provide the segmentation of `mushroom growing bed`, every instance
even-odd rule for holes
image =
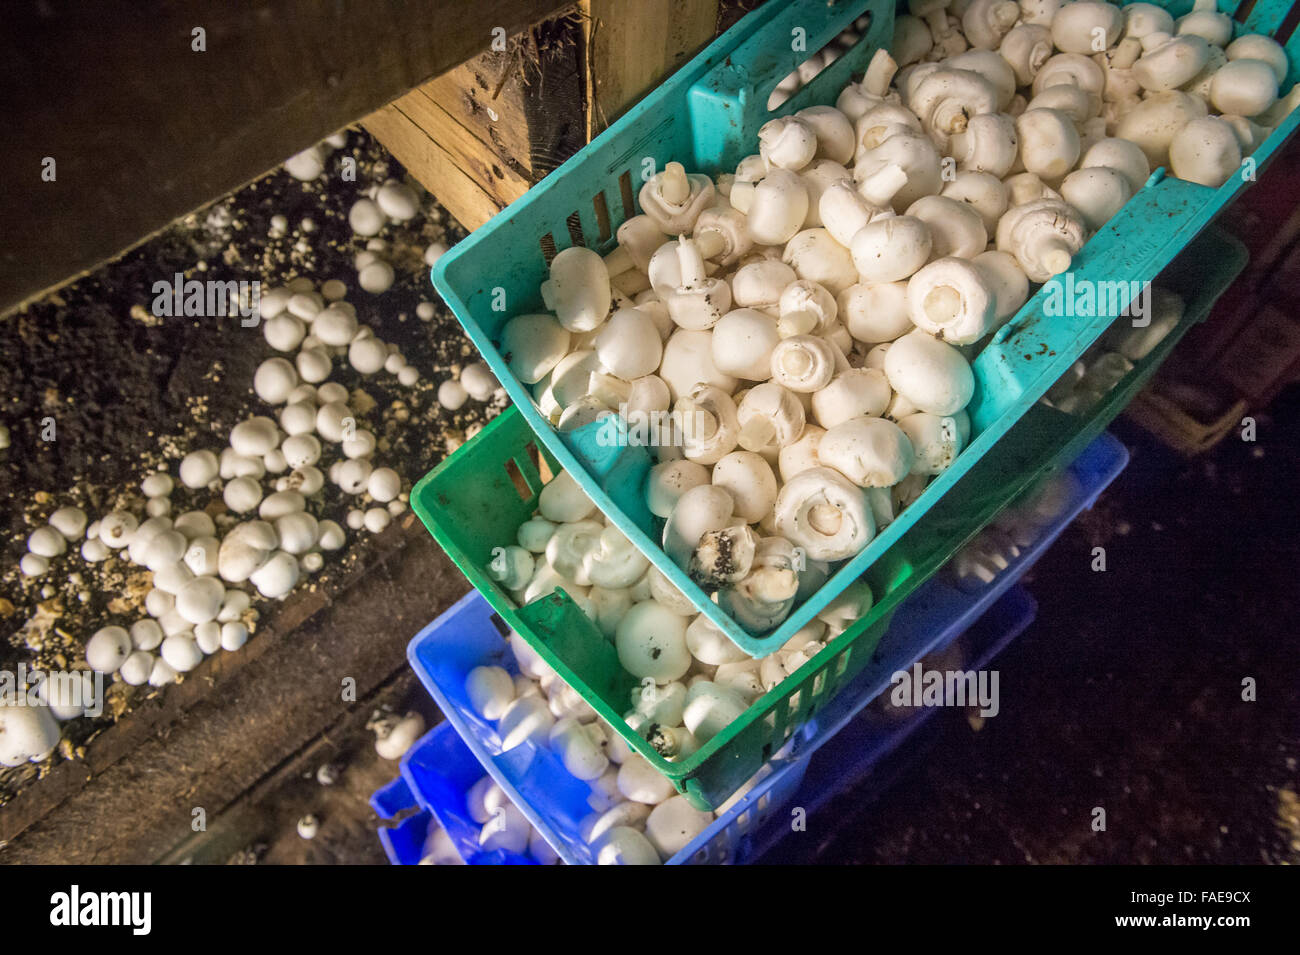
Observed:
[[[270,321],[246,328],[237,317],[175,317],[155,314],[155,283],[183,280],[261,281],[263,294],[295,280],[341,280],[361,326],[401,352],[407,371],[388,372],[363,355],[333,354],[328,379],[344,392],[358,429],[374,434],[374,469],[391,468],[387,488],[341,487],[327,477],[296,520],[310,529],[296,586],[282,598],[291,603],[308,591],[330,591],[367,550],[367,542],[386,520],[349,525],[349,511],[403,511],[405,490],[504,404],[491,388],[474,387],[481,400],[456,393],[461,372],[473,363],[471,348],[427,287],[426,247],[459,239],[459,229],[422,193],[386,187],[419,207],[398,210],[404,222],[383,214],[357,231],[357,210],[393,209],[392,194],[372,203],[361,194],[403,177],[403,170],[364,135],[349,131],[319,153],[322,176],[305,182],[279,169],[187,218],[111,264],[7,317],[0,325],[0,384],[6,396],[0,418],[7,439],[0,448],[0,490],[12,504],[1,521],[5,550],[0,572],[0,614],[8,638],[0,646],[0,671],[83,669],[88,638],[105,627],[129,628],[151,619],[145,600],[169,554],[99,548],[80,536],[112,512],[132,515],[125,523],[193,511],[221,540],[233,526],[241,492],[263,502],[291,472],[188,488],[180,463],[191,451],[218,454],[261,416],[280,422],[282,406],[268,405],[276,386],[259,367],[278,354],[293,363],[296,351],[277,352]],[[93,738],[146,699],[167,693],[167,687],[130,686],[119,677],[106,677],[103,713],[63,721],[52,756],[0,771],[0,805],[63,759],[84,757]],[[259,616],[280,605],[253,586],[226,581],[221,590],[248,592],[251,606],[232,615],[256,637]],[[344,455],[322,434],[321,470]],[[340,525],[333,541],[319,540],[327,519]],[[345,156],[356,159],[355,180],[340,175]],[[376,237],[385,247],[366,249]]]

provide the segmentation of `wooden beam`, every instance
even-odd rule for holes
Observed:
[[[69,279],[137,243],[177,218],[253,179],[281,161],[486,49],[498,27],[511,34],[549,17],[573,0],[244,0],[238,3],[176,3],[171,0],[139,0],[123,4],[63,4],[23,0],[9,5],[0,39],[0,89],[4,89],[8,186],[0,194],[0,218],[7,232],[0,253],[0,312]],[[54,160],[55,181],[42,179],[47,157]],[[203,51],[194,50],[198,28],[203,29]]]
[[[586,143],[585,75],[582,64],[582,27],[578,17],[564,16],[543,23],[513,39],[505,50],[484,52],[459,68],[423,84],[365,119],[363,124],[463,226],[473,230],[518,197]]]
[[[621,0],[582,0],[581,7],[585,14],[588,78],[588,138],[593,138],[715,37],[718,20],[718,0],[639,0],[635,4]]]
[[[476,228],[526,191],[530,184],[501,158],[496,161],[490,145],[477,139],[417,89],[366,118],[363,124],[416,179],[434,194],[439,203],[459,222],[468,229]]]

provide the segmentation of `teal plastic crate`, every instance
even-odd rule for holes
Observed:
[[[775,651],[850,583],[881,561],[928,511],[963,478],[1111,324],[1113,317],[1065,320],[1044,317],[1041,292],[999,331],[973,364],[977,385],[970,407],[972,439],[952,467],[937,477],[917,500],[774,631],[755,637],[733,621],[659,547],[662,523],[650,515],[642,498],[641,483],[652,462],[645,449],[601,447],[598,423],[561,436],[539,413],[525,385],[514,377],[496,343],[502,326],[510,316],[543,309],[538,286],[546,278],[548,258],[559,248],[582,243],[603,253],[613,248],[616,225],[638,212],[634,200],[644,175],[676,159],[712,176],[729,170],[755,147],[758,127],[768,119],[812,105],[833,103],[841,88],[893,34],[894,5],[880,0],[773,0],[747,16],[546,179],[442,257],[432,271],[432,281],[549,452],[571,473],[600,507],[683,593],[738,645],[756,657]],[[1152,281],[1248,183],[1237,176],[1217,190],[1173,179],[1160,171],[1084,248],[1071,267],[1076,281]],[[866,11],[873,19],[861,42],[771,113],[764,105],[776,84],[810,53],[824,45]],[[1237,32],[1276,33],[1291,4],[1278,0],[1258,0]],[[1261,167],[1300,123],[1294,112],[1253,155]],[[1300,40],[1286,42],[1293,82],[1300,62]],[[1177,15],[1191,8],[1190,1],[1163,4]],[[791,49],[798,30],[804,30],[804,52]],[[1239,4],[1229,0],[1218,7],[1231,14]]]
[[[861,619],[690,757],[673,763],[666,760],[620,718],[634,682],[618,663],[615,648],[562,590],[520,608],[486,572],[494,547],[511,541],[519,524],[533,514],[543,484],[542,461],[554,472],[558,464],[545,445],[539,448],[518,407],[508,409],[416,485],[411,494],[411,507],[465,575],[503,617],[627,742],[701,809],[713,809],[731,795],[869,664],[897,606],[1007,505],[1041,477],[1069,464],[1108,424],[1152,374],[1191,325],[1203,319],[1248,260],[1242,243],[1213,229],[1198,237],[1160,276],[1161,286],[1182,296],[1187,305],[1183,321],[1096,406],[1072,415],[1038,402],[1031,406],[1005,437],[968,467],[951,492],[938,501],[865,574],[877,601]]]

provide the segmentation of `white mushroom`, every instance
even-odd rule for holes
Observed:
[[[811,125],[797,116],[786,116],[770,120],[761,126],[758,132],[760,154],[769,167],[798,171],[811,162],[817,151],[818,141],[816,133]]]
[[[511,369],[522,382],[532,384],[545,377],[568,351],[571,337],[569,331],[559,324],[555,317],[547,314],[526,314],[514,317],[507,322],[502,330],[501,351],[506,356]]]
[[[793,392],[810,393],[825,387],[829,383],[837,368],[837,361],[834,347],[825,340],[814,336],[799,335],[781,340],[772,350],[770,364],[773,382]]]
[[[976,342],[991,329],[996,310],[995,295],[982,270],[966,258],[948,257],[931,262],[912,276],[907,285],[907,301],[910,318],[918,328],[952,344],[966,344]]]
[[[776,320],[766,313],[753,308],[739,308],[725,314],[714,328],[711,345],[714,365],[722,372],[737,378],[758,381],[766,380],[771,375],[770,364],[771,351],[780,339]]]
[[[882,418],[864,416],[851,419],[828,429],[818,442],[817,455],[822,464],[835,470],[860,487],[888,487],[894,485],[911,471],[914,459],[913,450],[905,434],[895,423]]]
[[[1134,194],[1140,190],[1150,176],[1151,168],[1144,151],[1136,144],[1128,140],[1117,138],[1106,138],[1093,143],[1084,154],[1080,162],[1080,169],[1099,167],[1111,169],[1123,175],[1130,188],[1130,193]]]
[[[1093,46],[1095,37],[1103,41],[1103,47],[1113,46],[1118,40],[1124,28],[1124,16],[1118,6],[1097,0],[1077,0],[1063,5],[1051,21],[1052,38],[1056,47],[1066,53],[1085,54],[1096,52]]]
[[[573,246],[558,253],[550,263],[549,278],[541,284],[541,294],[548,310],[554,312],[560,325],[571,332],[584,332],[594,329],[604,321],[609,311],[610,297],[609,275],[601,257],[592,250],[579,246]]]
[[[643,212],[651,218],[663,233],[673,236],[689,233],[702,211],[712,204],[715,194],[714,184],[707,176],[700,174],[687,174],[681,163],[669,162],[662,171],[649,179],[641,189],[638,198]]]
[[[711,478],[712,485],[726,489],[734,501],[734,515],[747,523],[757,523],[770,512],[775,501],[777,490],[777,482],[770,465],[760,454],[743,450],[729,453],[720,459],[713,467]]]
[[[1169,145],[1175,133],[1190,121],[1207,115],[1207,107],[1202,99],[1177,89],[1150,95],[1121,116],[1113,132],[1113,136],[1133,142],[1142,150],[1152,168],[1167,165]]]
[[[965,407],[974,392],[974,377],[969,365],[960,351],[918,329],[893,342],[885,356],[884,370],[891,386],[918,409],[940,415],[951,415]]]
[[[687,395],[700,383],[709,384],[729,393],[736,387],[737,379],[720,371],[712,360],[712,330],[699,330],[679,329],[670,336],[665,345],[658,375],[667,386],[671,397],[675,402],[680,396]]]
[[[874,523],[862,489],[829,467],[814,467],[793,475],[779,491],[775,507],[774,520],[777,531],[814,560],[839,560],[855,555],[869,543],[875,532]]]
[[[1085,226],[1077,211],[1061,200],[1041,199],[1010,208],[999,223],[997,233],[997,250],[1013,254],[1031,281],[1046,283],[1052,276],[1067,271],[1073,257],[1083,246],[1086,236]]]
[[[1016,119],[1016,128],[1020,140],[1021,158],[1026,170],[1049,182],[1061,179],[1076,163],[1080,154],[1081,145],[1075,125],[1068,116],[1055,109],[1028,109]]]
[[[932,241],[929,227],[919,219],[908,216],[897,216],[874,220],[859,230],[852,240],[851,253],[862,282],[870,284],[900,281],[907,278],[928,261],[931,253]]]
[[[615,643],[620,663],[636,680],[651,679],[661,685],[680,679],[690,669],[691,657],[685,641],[686,622],[681,617],[650,600],[635,604],[620,623],[615,634]]]
[[[629,587],[645,573],[648,566],[648,560],[617,527],[609,526],[603,529],[593,547],[587,551],[583,564],[583,574],[597,587],[609,590]]]
[[[723,588],[719,593],[719,604],[744,627],[752,633],[763,633],[779,625],[786,617],[793,606],[799,590],[800,574],[794,545],[781,536],[760,539],[749,574],[730,587]],[[703,659],[693,646],[692,651],[698,658]],[[688,645],[692,635],[688,627]],[[724,682],[719,674],[715,679]]]
[[[807,189],[800,176],[791,170],[777,168],[771,171],[753,187],[753,197],[746,211],[749,231],[755,242],[764,245],[784,245],[801,229],[808,213],[809,199]]]
[[[1018,24],[1005,34],[998,49],[1000,54],[1013,69],[1019,86],[1030,86],[1044,63],[1052,56],[1053,48],[1049,29],[1046,25],[1026,21]]]
[[[682,328],[700,330],[712,328],[731,307],[731,288],[724,280],[708,276],[703,255],[693,239],[681,235],[675,247],[679,278],[678,285],[666,285],[658,290],[674,323]]]
[[[1249,117],[1264,113],[1278,98],[1278,80],[1272,64],[1263,60],[1244,58],[1231,60],[1214,74],[1210,84],[1210,101],[1220,113]]]
[[[942,67],[923,77],[907,98],[907,106],[920,118],[923,127],[942,149],[947,146],[949,137],[965,131],[971,117],[997,111],[999,106],[999,91],[982,75],[968,70]]]
[[[983,251],[988,244],[988,237],[982,217],[972,206],[952,198],[936,195],[921,198],[907,209],[907,216],[917,218],[926,224],[931,238],[930,260],[954,257],[969,259]]]
[[[800,279],[819,284],[834,295],[855,283],[858,277],[851,253],[824,228],[814,228],[801,231],[789,240],[782,257],[783,261],[791,265]]]
[[[0,766],[15,767],[27,762],[40,762],[50,755],[58,744],[60,737],[58,725],[47,706],[8,701],[0,707]]]
[[[868,345],[891,341],[913,328],[906,305],[906,282],[885,283],[859,283],[842,292],[838,298],[838,311],[852,337]]]
[[[951,465],[962,448],[963,444],[955,418],[928,414],[924,412],[918,412],[900,419],[898,426],[908,438],[915,454],[912,471],[916,473],[931,475],[939,473]]]
[[[1098,231],[1128,200],[1132,194],[1128,179],[1118,170],[1099,166],[1078,169],[1066,176],[1060,188],[1063,199],[1079,211],[1089,231]]]
[[[739,427],[734,400],[723,389],[707,384],[698,384],[688,395],[678,399],[672,412],[680,424],[682,436],[682,450],[687,459],[706,465],[712,465],[734,449],[739,437]]]
[[[837,374],[827,386],[812,394],[811,401],[814,416],[821,427],[829,429],[841,423],[860,416],[880,416],[888,405],[892,392],[885,375],[879,369],[851,368]]]
[[[1240,145],[1232,126],[1219,117],[1205,117],[1188,122],[1174,136],[1169,147],[1171,171],[1179,178],[1214,188],[1218,187],[1240,170],[1242,158]]]

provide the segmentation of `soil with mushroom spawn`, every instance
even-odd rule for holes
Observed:
[[[325,177],[304,184],[278,169],[210,206],[184,218],[130,253],[0,321],[0,422],[11,431],[11,447],[0,451],[0,494],[11,504],[0,519],[3,546],[0,575],[0,669],[12,669],[19,661],[43,667],[73,666],[81,660],[84,640],[101,626],[141,619],[149,574],[122,558],[91,565],[80,558],[76,542],[40,578],[24,578],[17,569],[28,535],[61,505],[80,505],[92,521],[121,505],[144,517],[139,481],[162,465],[175,477],[179,457],[198,448],[221,452],[233,425],[253,414],[275,414],[251,391],[254,369],[274,352],[259,327],[242,327],[239,318],[158,318],[151,313],[154,283],[182,274],[186,280],[261,281],[263,291],[303,275],[318,285],[333,277],[343,280],[361,321],[386,342],[395,343],[422,378],[410,389],[385,372],[363,377],[338,357],[329,379],[365,392],[375,404],[352,402],[360,426],[372,429],[379,441],[375,466],[393,466],[409,487],[444,456],[448,440],[485,421],[496,408],[473,400],[452,414],[435,402],[437,386],[473,359],[474,351],[430,285],[422,251],[432,241],[456,242],[464,232],[423,193],[421,216],[382,230],[397,277],[391,289],[378,296],[359,290],[352,258],[367,245],[347,224],[347,210],[362,192],[388,178],[404,179],[404,170],[364,133],[349,131],[346,147],[329,155]],[[172,495],[173,515],[195,507],[223,510],[219,494],[189,490],[178,483]],[[320,515],[343,523],[348,507],[361,506],[327,481]],[[64,725],[64,736],[74,749],[114,717],[111,710],[98,720],[80,719]],[[321,582],[369,535],[349,530],[346,550],[326,555],[325,569],[311,580]],[[0,770],[0,803],[36,768]],[[340,174],[342,156],[357,158],[356,181],[345,181]],[[419,321],[415,307],[425,299],[436,304],[432,322]],[[38,612],[45,620],[36,639],[19,630]],[[289,221],[285,236],[267,234],[277,213]],[[300,231],[303,218],[314,220],[314,231]],[[144,686],[131,694],[160,692]]]

